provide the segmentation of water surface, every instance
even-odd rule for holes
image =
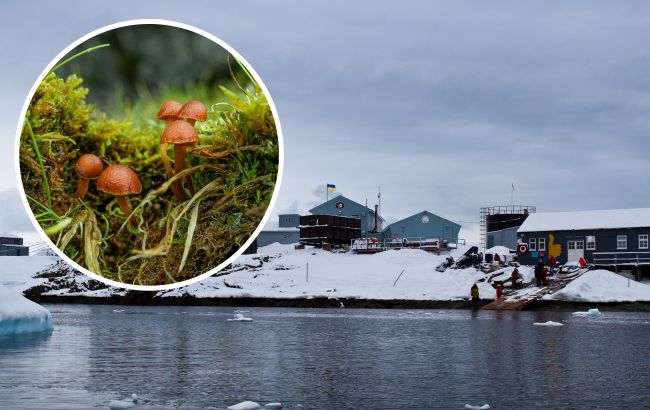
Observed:
[[[105,408],[110,400],[124,397],[134,392],[146,401],[139,408],[201,409],[212,408],[221,409],[244,400],[282,402],[286,408],[342,409],[347,408],[389,409],[462,409],[465,404],[488,404],[494,409],[642,408],[650,405],[650,359],[647,351],[650,332],[650,313],[606,312],[599,318],[582,318],[563,312],[501,312],[457,310],[380,310],[259,308],[245,309],[254,322],[227,322],[236,309],[217,307],[131,307],[68,305],[49,305],[56,329],[50,334],[0,338],[0,409],[74,409]],[[532,324],[549,320],[565,323],[563,327],[539,327]]]

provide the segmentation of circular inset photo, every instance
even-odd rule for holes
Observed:
[[[26,102],[18,130],[18,172],[26,204],[37,229],[62,257],[80,270],[104,282],[133,289],[167,289],[196,281],[221,269],[246,250],[268,218],[279,187],[282,164],[282,138],[277,114],[268,91],[250,65],[224,42],[195,28],[174,22],[145,20],[120,23],[102,28],[78,40],[58,56],[41,75]]]

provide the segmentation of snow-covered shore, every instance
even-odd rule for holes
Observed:
[[[333,300],[411,301],[416,302],[428,301],[453,302],[468,300],[471,285],[477,283],[482,299],[494,299],[495,291],[486,279],[490,276],[471,268],[436,272],[433,268],[445,260],[448,254],[438,255],[414,249],[393,250],[371,255],[329,252],[314,248],[297,250],[291,245],[274,244],[259,249],[258,254],[241,256],[236,262],[223,271],[198,283],[169,291],[153,292],[130,292],[120,288],[109,287],[75,271],[56,257],[3,257],[3,263],[0,267],[0,285],[24,292],[30,297],[51,300],[104,300],[120,303],[150,303],[146,300],[157,300],[161,303],[190,303],[197,298],[205,302],[209,299],[235,300],[240,299],[301,300]],[[598,270],[588,272],[556,293],[543,297],[546,302],[563,302],[612,303],[619,302],[650,302],[650,284],[629,281],[611,272]],[[520,273],[526,284],[534,280],[531,267],[520,267]],[[456,259],[466,250],[462,248],[450,253]],[[509,270],[500,279],[509,280]]]

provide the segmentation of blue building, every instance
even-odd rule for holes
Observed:
[[[351,217],[357,217],[361,219],[361,236],[363,237],[372,232],[382,233],[384,220],[381,216],[376,215],[375,211],[342,195],[338,195],[319,205],[309,210],[310,213],[316,215],[335,215]]]
[[[0,256],[29,256],[29,246],[23,246],[23,239],[10,233],[6,232],[1,234],[0,235]]]
[[[457,243],[461,225],[425,210],[388,225],[384,231],[384,236],[386,239],[407,238],[412,238],[429,239],[440,238],[451,243]]]
[[[296,214],[279,214],[277,222],[269,222],[257,237],[257,246],[262,247],[273,243],[288,244],[299,243],[299,229],[298,227],[300,215]]]

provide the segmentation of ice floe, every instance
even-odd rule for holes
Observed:
[[[129,398],[127,398],[120,400],[111,400],[108,405],[111,410],[121,410],[133,408],[137,404],[138,400],[138,396],[136,394],[132,394]]]
[[[532,323],[537,326],[556,327],[563,326],[563,324],[558,322],[552,321],[548,321],[544,322],[538,322]]]
[[[16,334],[49,331],[53,329],[50,312],[45,308],[29,300],[23,296],[16,290],[12,289],[8,289],[0,285],[0,335]]]
[[[582,311],[574,312],[573,314],[574,316],[587,317],[598,317],[602,315],[602,313],[597,309],[590,309],[587,311]]]

